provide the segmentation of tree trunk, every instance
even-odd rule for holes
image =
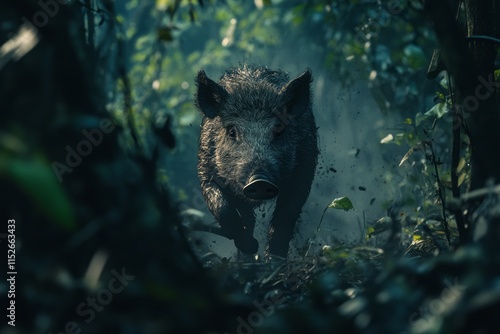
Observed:
[[[463,114],[464,125],[471,142],[472,160],[471,190],[482,188],[489,182],[500,183],[500,136],[497,129],[500,124],[499,90],[494,80],[494,65],[496,54],[494,42],[483,37],[496,37],[500,5],[496,4],[496,0],[479,1],[471,0],[464,0],[465,6],[468,40],[465,34],[454,18],[454,13],[447,0],[426,0],[425,9],[434,24],[435,30],[441,45],[443,58],[448,72],[455,79],[457,103]]]
[[[470,190],[476,190],[492,184],[500,184],[500,136],[498,127],[500,126],[500,87],[494,81],[494,70],[496,54],[495,41],[491,38],[497,38],[500,24],[498,18],[500,7],[497,0],[464,0],[459,2],[464,4],[466,19],[466,32],[458,22],[449,0],[426,0],[424,8],[434,25],[435,31],[440,43],[442,59],[446,69],[453,81],[454,106],[456,114],[454,121],[454,169],[457,165],[457,156],[459,156],[460,128],[464,129],[470,140],[471,148],[471,179]],[[476,202],[475,206],[471,207],[466,221],[462,217],[463,207],[456,212],[457,224],[460,234],[460,242],[464,243],[470,240],[473,234],[471,225],[476,225],[478,219],[483,218],[471,215],[480,203]],[[491,241],[500,238],[500,229],[496,229],[489,234]],[[452,170],[452,178],[456,187],[457,173]],[[494,220],[499,219],[490,215],[490,226],[495,226]],[[454,196],[459,197],[460,193],[458,189],[454,189]],[[485,243],[496,246],[496,241]],[[467,221],[470,229],[465,229]]]
[[[475,70],[475,80],[470,83],[461,83],[470,86],[467,90],[474,95],[465,96],[462,104],[471,101],[477,102],[477,107],[464,114],[465,121],[469,129],[472,148],[472,176],[471,189],[483,188],[489,180],[495,183],[500,183],[500,136],[497,129],[500,125],[499,92],[498,86],[494,85],[494,64],[496,56],[495,44],[491,40],[480,39],[471,39],[468,44],[469,49]],[[481,1],[471,0],[466,0],[465,4],[468,36],[485,36],[496,37],[497,33],[496,29],[499,5],[495,5],[496,0]]]

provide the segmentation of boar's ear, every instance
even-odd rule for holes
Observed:
[[[309,109],[311,101],[311,91],[310,84],[313,79],[311,70],[307,69],[305,72],[295,79],[289,82],[281,91],[282,101],[285,107],[288,114],[296,116],[300,116],[304,112]]]
[[[204,115],[210,118],[216,117],[219,113],[219,109],[227,94],[223,87],[222,87],[209,78],[207,76],[204,70],[200,70],[195,80],[197,85],[197,90],[195,98],[195,103],[196,105]]]

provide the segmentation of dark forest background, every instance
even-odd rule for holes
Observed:
[[[0,3],[0,210],[3,228],[0,232],[1,263],[2,333],[480,333],[499,333],[500,325],[496,317],[500,308],[500,185],[500,103],[498,47],[500,40],[500,5],[497,1],[449,0],[253,1],[127,0],[21,0]],[[314,72],[314,111],[319,128],[320,157],[317,173],[288,260],[240,256],[228,240],[198,230],[215,222],[203,204],[196,174],[196,153],[201,117],[193,103],[195,73],[202,68],[215,80],[228,68],[245,63],[281,68],[294,77],[309,67]],[[15,234],[15,326],[9,325],[9,290],[7,254],[11,234]]]

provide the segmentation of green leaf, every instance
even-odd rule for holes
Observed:
[[[366,231],[366,234],[367,238],[371,238],[372,234],[375,232],[375,228],[371,226],[369,226]]]
[[[420,149],[422,145],[423,148],[423,144],[420,142],[418,143],[409,149],[409,150],[403,157],[400,162],[398,166],[401,166],[405,161],[409,159],[409,158],[413,153],[415,151]]]
[[[446,105],[444,102],[440,102],[434,106],[429,110],[425,113],[425,115],[430,116],[434,116],[438,118],[440,118],[449,111],[448,110],[446,107]]]
[[[353,210],[354,208],[352,203],[348,197],[344,196],[344,197],[334,199],[330,205],[329,204],[328,208],[338,209],[342,210],[347,211]]]
[[[448,112],[448,109],[445,102],[439,102],[426,112],[424,114],[420,113],[420,112],[416,114],[415,120],[415,124],[417,127],[425,121],[429,119],[430,118],[440,118]]]
[[[460,174],[458,179],[457,186],[459,187],[463,184],[466,179],[467,174],[465,173],[461,173],[463,174]]]
[[[494,69],[494,81],[500,81],[500,69],[496,69],[495,71]]]
[[[391,218],[386,216],[381,218],[377,221],[375,223],[372,227],[367,230],[367,234],[368,238],[370,238],[375,235],[382,233],[390,229],[391,228],[393,223]]]
[[[446,90],[448,90],[448,80],[447,76],[443,76],[443,77],[440,82],[441,83],[439,83],[442,88]],[[441,93],[440,95],[442,95]]]
[[[457,173],[460,173],[466,165],[466,161],[464,157],[463,156],[460,160],[456,170]]]
[[[35,206],[49,218],[62,228],[69,230],[75,228],[76,224],[71,204],[66,195],[61,185],[58,181],[50,165],[45,159],[41,158],[22,159],[15,157],[2,157],[3,163],[0,164],[0,175],[4,174],[9,178],[13,179],[16,184],[24,191],[33,202]]]
[[[429,118],[429,114],[428,116],[427,113],[423,114],[420,112],[418,112],[415,117],[415,124],[417,127]]]

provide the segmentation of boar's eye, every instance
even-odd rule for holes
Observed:
[[[285,127],[283,123],[277,123],[273,126],[272,130],[274,138],[281,138],[285,129]]]
[[[230,138],[232,139],[236,139],[237,137],[237,131],[235,126],[229,126],[227,129],[227,133]]]

